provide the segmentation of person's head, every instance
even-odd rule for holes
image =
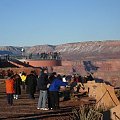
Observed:
[[[71,82],[74,82],[75,81],[75,77],[73,76],[71,76]]]
[[[8,77],[12,77],[12,74],[7,74]]]
[[[57,77],[57,73],[55,72],[54,71],[51,75],[55,77]]]
[[[26,75],[25,71],[24,73],[23,71],[22,75]]]
[[[43,71],[44,73],[48,73],[48,70],[47,69],[43,69]]]
[[[62,77],[59,73],[57,76],[58,79],[62,80]]]
[[[51,73],[54,75],[57,75],[57,73],[55,72]]]

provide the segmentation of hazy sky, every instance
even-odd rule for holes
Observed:
[[[89,41],[106,40],[120,40],[120,0],[0,0],[0,46],[10,45],[15,46],[29,46],[48,44],[54,45],[75,42]]]

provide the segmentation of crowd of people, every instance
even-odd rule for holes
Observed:
[[[12,70],[8,69],[8,70],[1,69],[0,72],[0,79],[4,79],[9,75],[7,74],[12,75],[14,74]]]
[[[32,58],[36,59],[34,58],[41,59],[51,59],[60,60],[61,59],[61,55],[60,52],[48,52],[50,53],[42,52],[44,53],[31,54],[33,53],[29,54],[30,55],[27,57],[25,58],[34,59]]]
[[[32,71],[28,74],[24,73],[26,72],[16,73],[15,74],[11,71],[8,71],[5,73],[7,77],[5,81],[6,85],[6,87],[7,101],[9,105],[13,105],[13,99],[19,99],[19,97],[21,94],[21,89],[26,90],[27,95],[28,93],[28,98],[31,99],[35,99],[35,95],[36,91],[38,92],[38,96],[39,96],[38,100],[37,109],[42,110],[48,110],[55,109],[53,110],[59,109],[59,102],[60,92],[61,90],[64,94],[64,100],[66,100],[70,99],[70,95],[74,93],[81,92],[85,93],[87,92],[84,87],[84,82],[87,82],[87,80],[93,80],[93,78],[90,74],[86,75],[88,76],[82,77],[79,75],[65,75],[61,76],[61,75],[54,72],[50,74],[49,72],[48,74],[48,69],[46,68],[42,68],[41,70],[40,68],[40,73],[38,76],[35,71]],[[82,84],[77,84],[80,83]],[[69,90],[66,90],[67,89]]]
[[[0,56],[0,61],[6,61],[17,58],[19,59],[23,58],[28,59],[37,59],[50,60],[61,60],[62,59],[61,54],[60,52],[43,52],[41,53],[35,53],[25,54],[27,55],[24,54],[16,56],[7,54],[1,55]]]

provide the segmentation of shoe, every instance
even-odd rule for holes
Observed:
[[[40,107],[36,108],[39,110],[43,110],[45,108],[38,108]]]
[[[48,108],[44,108],[41,110],[50,110]]]

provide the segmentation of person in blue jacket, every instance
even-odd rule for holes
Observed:
[[[59,109],[59,94],[60,86],[66,86],[67,84],[67,83],[62,81],[62,79],[61,75],[54,75],[56,76],[53,80],[50,85],[49,90],[50,99],[51,109]]]

